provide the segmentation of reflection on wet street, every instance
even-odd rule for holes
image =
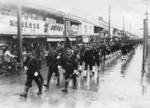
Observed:
[[[15,76],[10,76],[4,77],[0,79],[0,104],[1,108],[51,108],[49,107],[58,108],[148,108],[150,105],[149,99],[150,100],[150,74],[147,70],[141,82],[142,58],[142,48],[138,47],[135,51],[132,52],[127,60],[121,62],[121,57],[117,56],[103,63],[102,61],[100,73],[96,72],[92,78],[88,77],[85,81],[80,75],[78,78],[78,87],[76,90],[72,89],[71,83],[70,81],[69,88],[69,92],[66,94],[61,92],[63,81],[61,78],[61,86],[57,88],[55,78],[52,78],[49,91],[44,88],[44,93],[40,96],[36,96],[37,89],[34,82],[33,86],[29,92],[29,97],[26,99],[20,97],[19,94],[23,92],[25,79],[25,75]],[[43,66],[43,76],[46,81],[47,68]],[[150,69],[149,64],[145,67],[149,70]]]

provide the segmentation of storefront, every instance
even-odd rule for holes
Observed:
[[[63,22],[63,18],[61,17],[57,17],[53,15],[47,15],[46,19],[45,17],[46,22],[45,27],[45,33],[47,37],[46,46],[46,50],[48,50],[50,46],[51,47],[52,45],[52,47],[56,47],[58,42],[64,41],[63,40],[64,26]]]
[[[26,18],[22,16],[22,39],[23,47],[28,48],[35,48],[35,47],[39,48],[40,45],[41,49],[40,47],[41,52],[43,52],[46,39],[44,31],[44,27],[45,23],[44,21],[35,20],[31,19],[28,17],[26,17]],[[13,48],[17,48],[17,36],[18,38],[17,33],[17,17],[2,15],[0,15],[0,34],[2,34],[0,38],[1,38],[0,40],[0,44],[7,44],[12,45]]]

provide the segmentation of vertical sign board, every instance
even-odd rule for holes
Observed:
[[[70,21],[66,21],[66,25],[67,35],[71,34],[70,33]]]

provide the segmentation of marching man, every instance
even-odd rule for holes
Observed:
[[[76,56],[72,50],[70,44],[66,45],[68,44],[66,44],[65,48],[66,48],[65,61],[65,87],[62,91],[62,92],[66,92],[67,93],[68,92],[67,87],[68,89],[68,83],[71,78],[73,79],[73,88],[76,89],[76,76],[78,65],[77,57]],[[68,42],[69,44],[69,38],[68,41],[65,43],[67,43]]]
[[[27,97],[28,91],[31,86],[32,88],[32,81],[34,80],[38,86],[38,90],[39,88],[37,95],[43,94],[42,93],[42,81],[40,80],[39,71],[39,66],[40,68],[38,60],[32,55],[32,51],[30,50],[28,50],[27,53],[27,57],[24,63],[24,68],[26,72],[26,80],[24,93],[19,96],[23,97]]]

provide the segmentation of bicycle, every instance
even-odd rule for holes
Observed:
[[[0,78],[1,77],[7,76],[7,75],[16,73],[17,74],[21,74],[21,70],[22,70],[21,64],[17,62],[17,60],[15,58],[11,58],[10,62],[11,61],[10,63],[7,63],[3,61],[3,66],[1,66]]]

